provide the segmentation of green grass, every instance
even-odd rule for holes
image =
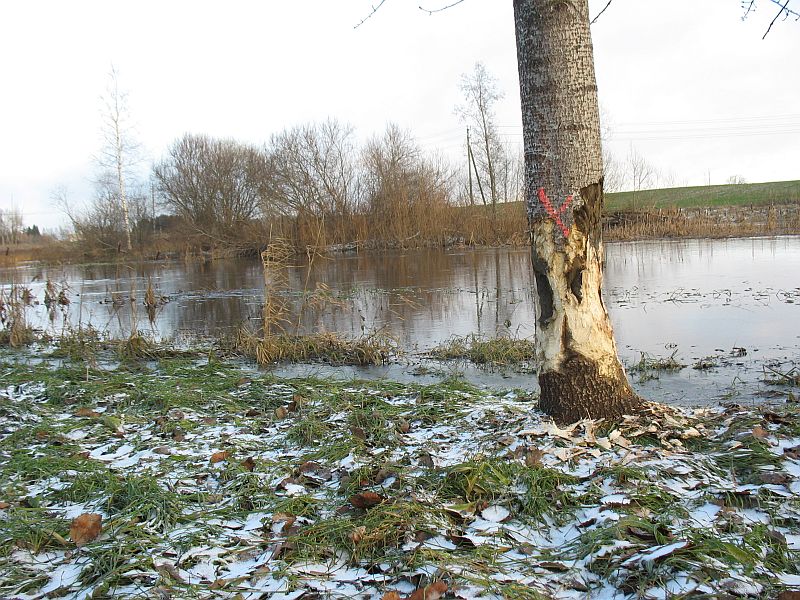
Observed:
[[[610,212],[649,208],[681,208],[781,204],[800,202],[800,181],[784,181],[763,183],[703,186],[646,190],[631,192],[610,193],[606,195],[605,212]]]

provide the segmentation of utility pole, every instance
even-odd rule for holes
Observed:
[[[153,226],[153,234],[155,237],[156,231],[156,221],[155,204],[155,200],[154,185],[152,180],[150,185],[151,191],[151,211]]]
[[[475,171],[475,175],[482,201],[484,207],[486,204],[486,198],[483,189],[481,181],[475,161],[475,157],[471,150],[471,147],[468,147],[468,155],[471,160],[471,163]]]
[[[467,150],[467,156],[469,179],[469,194],[470,206],[474,205],[472,174],[471,150],[470,137],[470,129],[468,125],[466,132]]]

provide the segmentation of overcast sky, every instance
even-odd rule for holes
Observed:
[[[494,74],[506,96],[497,108],[497,122],[507,144],[519,144],[521,136],[512,0],[468,0],[442,13],[427,15],[417,7],[436,8],[451,3],[447,0],[387,0],[374,16],[354,30],[378,0],[210,1],[198,0],[82,0],[78,2],[28,0],[0,3],[0,209],[21,208],[26,224],[55,228],[65,220],[50,198],[55,188],[64,186],[75,205],[92,195],[93,163],[101,144],[101,99],[112,63],[117,69],[146,161],[158,160],[171,142],[188,131],[261,144],[283,128],[331,117],[353,124],[362,140],[382,130],[389,121],[410,129],[425,149],[439,150],[460,161],[465,129],[453,112],[460,100],[458,78],[480,60]],[[592,28],[601,105],[611,127],[611,150],[622,160],[632,147],[679,184],[723,183],[732,174],[754,181],[800,179],[800,22],[778,21],[764,42],[761,38],[778,8],[767,0],[743,23],[740,0],[615,0]],[[607,0],[590,0],[591,14],[597,14]]]

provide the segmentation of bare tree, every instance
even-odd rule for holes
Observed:
[[[127,187],[127,182],[132,176],[131,171],[139,158],[139,146],[133,136],[130,115],[127,103],[127,94],[120,89],[118,72],[112,64],[108,77],[107,91],[103,97],[102,128],[103,145],[97,161],[102,170],[98,179],[102,187],[106,187],[111,176],[114,182],[114,197],[121,211],[127,250],[132,249],[131,224]]]
[[[630,178],[631,185],[631,189],[633,193],[633,206],[636,207],[636,195],[639,191],[650,188],[656,180],[657,171],[653,165],[633,146],[631,146],[626,161],[627,173]]]
[[[401,245],[420,234],[420,227],[424,227],[426,236],[444,238],[448,224],[445,215],[451,196],[452,170],[444,160],[424,158],[420,149],[410,132],[390,123],[381,137],[374,137],[368,142],[363,151],[365,202],[372,234]]]
[[[15,206],[9,209],[0,209],[0,243],[4,244],[17,244],[23,231],[23,216],[22,211]]]
[[[202,135],[187,134],[172,144],[165,158],[153,167],[153,175],[158,192],[164,204],[171,210],[183,218],[196,231],[210,238],[230,240],[235,239],[242,226],[257,216],[264,194],[269,168],[268,159],[262,150],[231,140],[221,140]]]
[[[496,80],[481,62],[477,62],[471,72],[461,76],[460,88],[466,103],[457,107],[456,111],[464,122],[475,131],[477,138],[477,147],[473,154],[476,163],[476,176],[487,182],[492,206],[495,211],[498,199],[497,178],[497,163],[502,161],[503,149],[499,139],[495,122],[495,104],[503,97]]]
[[[270,158],[271,174],[267,181],[264,209],[266,214],[280,214],[315,220],[316,224],[333,221],[332,226],[338,239],[344,239],[350,234],[347,230],[351,225],[351,216],[361,200],[361,192],[357,160],[358,154],[354,139],[354,132],[351,126],[330,119],[320,124],[311,124],[286,130],[272,137],[268,150]]]

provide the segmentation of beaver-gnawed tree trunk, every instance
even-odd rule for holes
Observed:
[[[636,411],[641,401],[631,388],[617,355],[611,324],[601,296],[603,251],[601,232],[603,189],[599,115],[587,0],[514,0],[514,6],[524,137],[526,198],[532,245],[532,259],[537,296],[536,346],[540,367],[541,409],[562,423],[587,418],[612,418]]]

